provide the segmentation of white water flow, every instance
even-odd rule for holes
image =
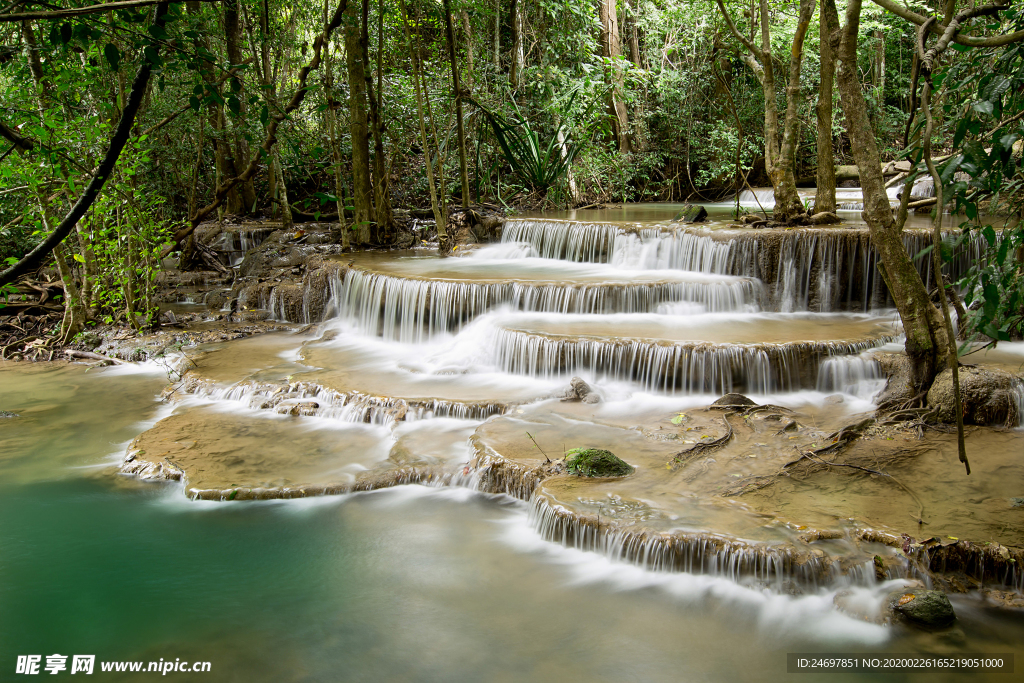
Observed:
[[[225,533],[235,534],[245,515],[288,530],[255,539],[252,554],[307,567],[325,549],[324,566],[338,571],[338,585],[316,593],[293,641],[339,641],[353,615],[369,615],[375,643],[346,651],[346,662],[366,660],[367,680],[389,679],[370,652],[381,645],[432,662],[521,644],[531,662],[544,647],[565,650],[559,636],[522,640],[540,622],[571,635],[580,623],[612,624],[587,641],[583,662],[621,642],[623,619],[657,623],[651,633],[679,633],[684,623],[702,636],[683,644],[690,660],[737,632],[761,649],[760,665],[782,652],[835,648],[882,648],[910,652],[931,648],[878,621],[888,595],[911,581],[931,579],[900,547],[858,534],[864,529],[916,533],[919,504],[883,478],[830,471],[816,480],[788,476],[766,495],[733,496],[730,492],[782,467],[831,432],[868,414],[885,382],[873,352],[900,348],[901,332],[865,233],[857,228],[788,231],[735,229],[717,220],[700,227],[655,222],[541,219],[509,220],[501,243],[467,249],[464,255],[442,259],[427,251],[347,254],[323,289],[305,288],[302,301],[329,301],[326,314],[294,333],[276,333],[207,346],[181,360],[177,402],[164,407],[129,447],[137,455],[120,470],[146,480],[166,476],[166,470],[147,465],[146,454],[160,454],[181,471],[182,488],[159,499],[160,510],[216,526],[231,517]],[[998,501],[1017,496],[1023,468],[999,458],[971,460],[977,472],[965,483],[953,450],[923,453],[909,440],[907,464],[874,463],[919,493],[932,535],[988,540],[1024,532],[1024,522],[998,517],[1007,533],[938,499],[947,484],[964,500],[977,480],[996,481]],[[560,475],[539,481],[533,469],[575,447],[607,448],[637,467],[628,478],[589,480]],[[329,600],[351,593],[351,566],[366,557],[368,584],[395,578],[363,607],[345,612]],[[735,390],[780,413],[723,417],[703,407]],[[674,458],[726,426],[736,428],[731,445],[677,469]],[[531,670],[522,676],[482,666],[479,680],[570,680],[575,672]],[[975,652],[987,633],[967,599],[952,596]],[[437,650],[444,624],[492,629],[478,642],[447,634],[460,648]],[[988,584],[1022,591],[1024,572],[1004,568],[999,575],[980,573]],[[651,650],[644,630],[636,659],[661,663],[679,638]],[[284,320],[289,298],[269,288],[262,305]],[[573,377],[581,377],[593,391],[584,401],[562,401]],[[1022,434],[999,432],[991,450],[1010,453]],[[677,681],[680,667],[673,664],[641,679]],[[926,233],[910,229],[905,238],[912,253],[928,244]],[[725,672],[731,655],[717,652],[711,672]],[[903,468],[927,461],[932,469],[924,479]],[[316,517],[318,524],[280,524],[296,514]],[[407,608],[422,602],[435,620]],[[291,547],[307,533],[311,550]],[[709,680],[741,680],[730,672]]]

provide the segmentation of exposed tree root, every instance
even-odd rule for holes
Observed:
[[[668,464],[673,471],[689,463],[698,457],[714,451],[726,445],[734,437],[734,431],[732,426],[726,418],[722,418],[726,428],[726,433],[721,437],[711,441],[698,443],[691,447],[676,454]]]

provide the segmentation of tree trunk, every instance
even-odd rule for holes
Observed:
[[[461,18],[464,35],[464,41],[466,49],[466,58],[467,56],[465,83],[467,90],[472,91],[474,79],[474,57],[473,34],[472,27],[467,9],[461,9]]]
[[[353,241],[357,244],[367,244],[370,240],[370,225],[373,220],[372,189],[370,174],[369,139],[366,98],[366,76],[360,43],[360,16],[354,3],[346,8],[345,36],[346,56],[349,83],[350,127],[352,154],[354,224],[352,233]]]
[[[501,0],[495,0],[495,25],[493,45],[493,61],[496,73],[500,73],[501,67],[501,55],[500,51],[501,45],[501,8],[502,4]]]
[[[244,60],[241,48],[241,27],[238,11],[238,0],[224,0],[224,21],[226,49],[229,61],[232,67],[241,64]],[[256,193],[252,179],[237,184],[243,214],[250,214],[256,202]],[[248,159],[250,153],[247,141],[236,131],[233,136],[234,140],[234,157],[240,159]],[[245,121],[247,107],[247,98],[243,96],[242,79],[237,77],[231,79],[233,89],[237,87],[239,104],[240,120]]]
[[[360,46],[365,78],[365,89],[369,107],[369,120],[374,143],[374,212],[375,221],[380,235],[388,234],[395,226],[390,201],[388,172],[383,142],[383,127],[381,122],[379,102],[373,84],[371,72],[366,68],[370,63],[368,45],[369,41],[368,26],[369,17],[368,12],[369,0],[362,0],[362,24],[360,40]],[[381,2],[380,9],[382,14],[384,4]],[[380,48],[377,55],[380,57]]]
[[[639,68],[643,68],[640,50],[639,28],[637,23],[638,9],[635,2],[629,6],[630,16],[627,25],[627,31],[629,51],[629,58],[632,64]]]
[[[599,10],[601,29],[601,42],[602,56],[611,63],[608,72],[608,78],[611,86],[608,92],[608,109],[612,124],[612,132],[620,152],[625,154],[630,152],[629,123],[624,101],[624,76],[621,66],[618,62],[621,56],[621,41],[616,10],[616,0],[599,0]]]
[[[524,23],[523,18],[523,9],[521,0],[512,0],[510,12],[512,40],[511,61],[509,72],[509,82],[512,89],[516,89],[521,85],[522,75],[525,59],[523,40]]]
[[[277,176],[274,180],[278,188],[278,195],[280,199],[281,217],[282,229],[286,231],[291,231],[294,227],[293,217],[288,195],[283,168],[278,148],[279,147],[275,146],[272,153],[275,168],[277,172]]]
[[[819,14],[820,52],[820,72],[821,80],[816,108],[817,128],[817,185],[814,212],[836,212],[836,183],[832,132],[833,110],[833,91],[835,68],[835,61],[827,28],[824,5],[822,5]]]
[[[402,12],[403,26],[411,62],[414,88],[416,98],[419,127],[432,210],[438,235],[439,251],[443,257],[448,254],[441,247],[448,242],[446,230],[446,217],[438,200],[429,141],[426,128],[424,104],[424,90],[422,86],[422,73],[418,57],[418,52],[414,49],[409,28],[408,14],[404,0],[400,0],[400,7]]]
[[[874,82],[877,102],[880,107],[884,107],[885,101],[885,33],[881,30],[876,30],[873,35],[878,41],[876,45],[874,63],[875,69],[874,78]]]
[[[454,39],[449,0],[443,0],[443,9],[445,17],[446,36],[451,67],[453,88],[455,95],[456,117],[462,198],[462,208],[468,208],[470,198],[465,134],[463,117],[462,94],[459,79],[459,73],[456,58]]]
[[[837,81],[854,157],[858,167],[864,200],[863,214],[881,262],[879,267],[900,314],[906,336],[906,352],[911,364],[911,380],[914,390],[920,395],[930,387],[935,377],[948,363],[948,345],[942,317],[930,300],[926,287],[903,245],[901,231],[894,219],[884,184],[878,148],[868,115],[867,105],[857,71],[857,43],[861,5],[861,0],[850,0],[846,13],[846,23],[841,30],[835,0],[823,0],[829,32],[838,38],[836,57],[838,61]]]
[[[336,113],[336,109],[339,105],[334,92],[331,52],[331,46],[329,42],[324,46],[325,52],[325,90],[326,108],[324,112],[331,152],[334,181],[334,189],[337,200],[336,207],[338,215],[340,244],[345,247],[349,246],[349,237],[346,224],[345,203],[345,193],[342,172],[342,165],[343,159],[338,140],[339,134]],[[324,1],[324,20],[325,26],[329,20],[329,9],[328,0]]]
[[[799,133],[800,78],[803,55],[803,44],[813,15],[815,0],[800,0],[798,20],[798,25],[794,36],[790,58],[787,92],[787,104],[785,114],[782,142],[778,159],[771,172],[776,204],[773,213],[773,218],[780,222],[788,222],[805,211],[796,188],[795,171],[796,155]]]

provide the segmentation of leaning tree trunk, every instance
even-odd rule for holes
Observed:
[[[935,377],[948,363],[948,343],[942,317],[930,300],[928,292],[903,243],[900,228],[894,219],[885,187],[877,144],[868,115],[868,109],[857,70],[857,43],[861,5],[861,0],[851,0],[847,6],[845,27],[840,29],[835,0],[823,0],[829,32],[838,40],[832,44],[839,62],[837,80],[854,158],[858,167],[864,202],[863,216],[868,225],[872,241],[879,254],[879,267],[899,312],[906,336],[906,352],[911,364],[911,382],[916,393],[920,396],[930,387]]]

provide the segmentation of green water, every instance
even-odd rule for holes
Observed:
[[[140,482],[116,475],[110,459],[162,409],[153,399],[166,381],[157,374],[122,374],[71,367],[0,366],[0,408],[22,416],[0,420],[0,680],[34,680],[14,673],[17,654],[96,654],[97,661],[178,659],[211,662],[211,674],[170,674],[169,680],[256,681],[737,681],[787,680],[785,652],[813,650],[964,651],[1016,652],[1021,665],[1024,626],[1019,614],[986,611],[971,597],[956,599],[962,630],[953,640],[858,622],[832,610],[830,592],[792,597],[743,588],[716,577],[657,574],[541,541],[531,529],[525,504],[460,489],[409,487],[352,496],[269,503],[190,503],[177,485]],[[97,680],[153,680],[156,674],[121,675],[96,671]],[[963,675],[922,674],[920,680],[960,680]],[[827,680],[801,674],[797,680]]]

